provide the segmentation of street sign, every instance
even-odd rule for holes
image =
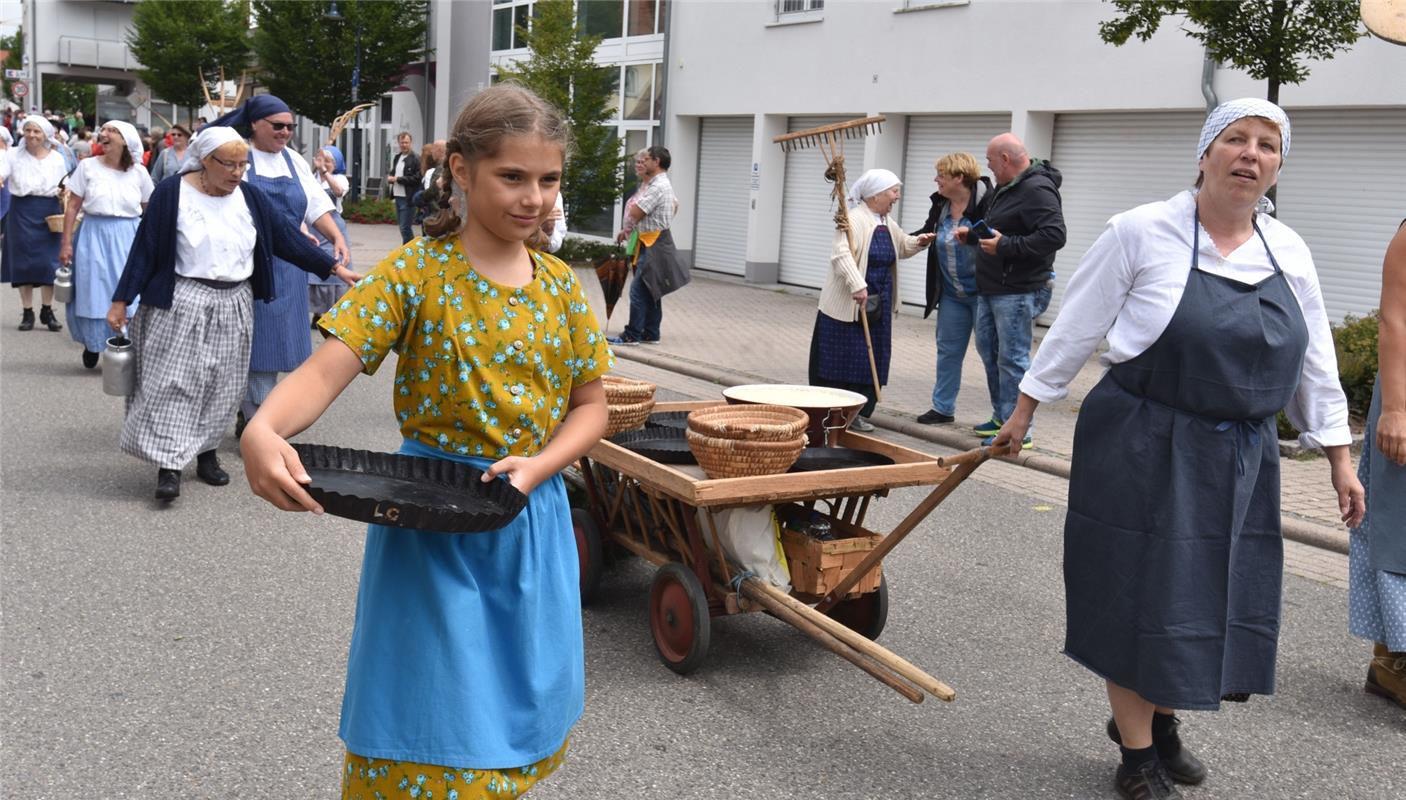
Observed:
[[[29,77],[28,71],[23,69],[18,69],[6,68],[4,71],[4,78],[8,80],[13,79],[22,79],[27,80]]]
[[[12,97],[18,100],[26,97],[29,93],[29,85],[23,81],[17,80],[12,83],[10,88]]]

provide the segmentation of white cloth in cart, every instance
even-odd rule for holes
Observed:
[[[751,572],[789,594],[791,588],[789,568],[781,545],[779,527],[770,504],[746,507],[732,508],[713,512],[718,538],[717,545],[722,547],[724,554],[743,569]],[[705,541],[710,549],[715,547],[706,509],[698,509],[699,522]]]

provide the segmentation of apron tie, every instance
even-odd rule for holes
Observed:
[[[1242,420],[1225,420],[1217,424],[1214,430],[1218,432],[1225,432],[1234,428],[1237,435],[1234,439],[1238,473],[1241,477],[1245,474],[1244,457],[1241,445],[1241,433],[1248,440],[1250,449],[1259,448],[1260,439],[1255,422]]]

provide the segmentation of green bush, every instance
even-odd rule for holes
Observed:
[[[1349,316],[1340,324],[1332,327],[1341,385],[1347,397],[1350,413],[1357,418],[1365,418],[1369,411],[1372,392],[1378,369],[1378,333],[1379,311],[1374,311],[1363,317]]]
[[[397,224],[395,205],[393,199],[368,198],[364,197],[357,200],[348,200],[344,202],[343,211],[343,218],[350,223],[373,224]]]
[[[588,240],[568,235],[560,248],[554,255],[566,262],[571,263],[585,262],[592,263],[599,258],[617,251],[620,247],[612,243],[607,243]]]

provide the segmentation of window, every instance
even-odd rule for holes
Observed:
[[[662,15],[664,0],[632,0],[628,0],[628,26],[627,35],[633,36],[650,35],[661,31],[658,22],[658,17]]]
[[[505,50],[526,47],[526,43],[518,31],[518,28],[530,28],[530,18],[532,7],[530,0],[496,0],[492,18],[492,50]]]
[[[623,35],[625,5],[623,0],[578,0],[577,17],[579,32],[583,35],[599,35],[606,39],[619,38]]]
[[[778,14],[783,14],[800,13],[812,11],[818,11],[824,9],[824,0],[778,0],[777,9]]]
[[[643,120],[652,119],[653,64],[627,65],[624,71],[624,84],[623,97],[624,105],[622,119]]]

